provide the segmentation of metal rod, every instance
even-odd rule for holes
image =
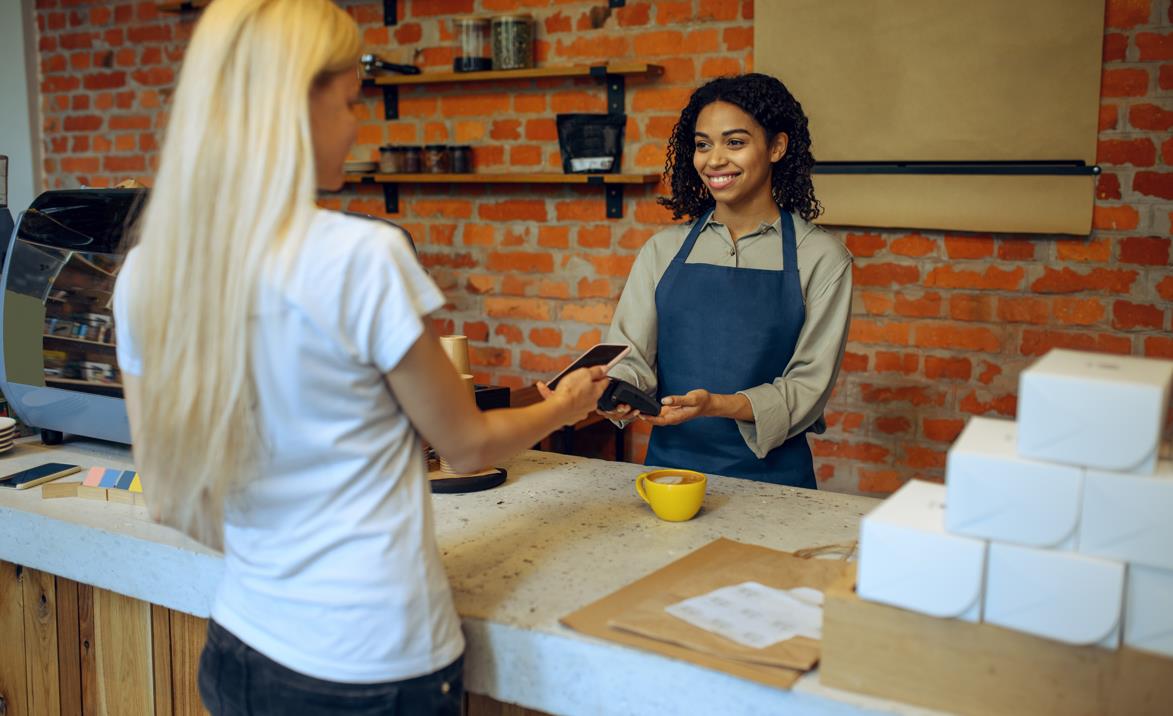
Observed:
[[[1015,162],[1003,161],[932,162],[928,161],[888,162],[842,162],[838,161],[816,162],[811,172],[823,174],[918,174],[941,175],[1017,175],[1066,176],[1097,175],[1102,171],[1098,165],[1087,165],[1081,160],[1057,161],[1028,160]]]

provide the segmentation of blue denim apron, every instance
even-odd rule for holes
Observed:
[[[718,394],[730,394],[769,382],[782,375],[794,352],[806,316],[797,263],[795,230],[791,214],[781,210],[783,267],[781,271],[730,267],[686,262],[712,211],[697,220],[656,287],[658,396],[681,395],[699,387]],[[808,488],[817,488],[811,453],[804,433],[794,436],[759,460],[746,445],[734,420],[725,418],[698,418],[678,425],[653,427],[645,464],[691,469],[706,473]]]

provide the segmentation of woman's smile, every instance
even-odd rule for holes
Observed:
[[[732,171],[725,171],[721,172],[705,172],[704,176],[711,191],[716,191],[728,188],[740,175],[740,172]]]

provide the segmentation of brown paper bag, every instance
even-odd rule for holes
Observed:
[[[802,673],[814,667],[819,657],[819,642],[803,637],[797,637],[761,650],[748,648],[693,626],[664,612],[664,607],[682,600],[704,594],[721,587],[752,581],[774,588],[785,589],[803,586],[824,590],[848,571],[847,563],[837,560],[802,559],[788,553],[720,538],[634,583],[562,619],[566,626],[591,635],[670,656],[776,687],[789,688]]]

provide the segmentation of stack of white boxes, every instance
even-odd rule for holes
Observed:
[[[857,591],[860,597],[936,616],[984,622],[1072,644],[1117,648],[1120,644],[1173,657],[1173,461],[1159,459],[1161,436],[1169,409],[1173,362],[1053,349],[1020,376],[1018,422],[973,417],[949,452],[945,486],[913,480],[862,519]]]

